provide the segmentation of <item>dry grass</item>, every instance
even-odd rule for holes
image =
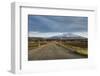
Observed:
[[[74,50],[73,52],[83,55],[88,56],[88,47],[87,42],[83,41],[84,42],[80,41],[79,41],[75,40],[77,41],[72,42],[74,41],[68,41],[62,42],[56,41],[57,45],[61,46],[68,49],[68,48]],[[28,44],[28,50],[30,50],[38,48],[43,45],[50,43],[51,42],[46,41],[42,41],[38,40],[40,41],[36,41],[32,40],[34,41],[29,41]]]
[[[63,47],[69,49],[67,48],[74,50],[73,52],[75,52],[79,54],[88,56],[88,49],[87,48],[77,47],[72,45],[66,44],[65,44],[59,43],[61,44],[57,44]]]
[[[30,50],[40,47],[42,45],[48,44],[46,42],[42,42],[41,40],[41,42],[37,42],[31,41],[32,42],[28,42],[28,50]]]

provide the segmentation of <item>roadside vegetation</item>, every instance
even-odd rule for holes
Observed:
[[[61,40],[46,40],[40,39],[36,39],[32,38],[34,39],[29,39],[28,42],[28,49],[29,51],[33,49],[39,48],[40,46],[45,45],[51,42],[56,42],[56,44],[60,46],[70,50],[71,51],[76,53],[79,54],[86,56],[88,56],[88,46],[87,42],[88,44],[87,40],[63,40],[65,41]]]

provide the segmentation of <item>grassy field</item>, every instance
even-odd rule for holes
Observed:
[[[56,42],[56,45],[58,45],[64,48],[69,49],[76,53],[81,55],[88,56],[88,46],[87,42],[88,44],[87,40],[63,40],[65,41],[61,40],[46,40],[36,39],[38,40],[34,39],[36,40],[32,39],[30,40],[28,40],[28,51],[39,48],[40,47],[47,44],[52,42]]]
[[[84,42],[78,41],[74,41],[76,42],[68,42],[70,43],[66,42],[65,42],[61,44],[68,48],[71,48],[75,50],[74,52],[84,55],[88,55],[88,46],[87,42],[83,41]]]
[[[57,45],[61,46],[65,48],[70,48],[68,49],[73,50],[73,52],[83,55],[88,56],[88,49],[83,47],[80,47],[80,45],[78,46],[79,45],[75,46],[70,44],[65,43],[61,44],[63,43]]]
[[[46,44],[48,43],[42,41],[40,42],[41,41],[34,42],[36,41],[32,41],[30,42],[29,40],[28,45],[28,50],[36,49],[37,48],[45,44]]]

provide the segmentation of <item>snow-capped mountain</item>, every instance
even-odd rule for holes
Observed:
[[[49,32],[45,33],[37,32],[29,32],[29,37],[43,38],[52,38],[56,39],[63,38],[61,39],[72,38],[88,38],[88,33],[86,32],[62,32],[64,33],[60,32]]]
[[[73,33],[63,33],[60,35],[58,35],[50,37],[51,38],[58,38],[62,39],[71,38],[87,38]]]

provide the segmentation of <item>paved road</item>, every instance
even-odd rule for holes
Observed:
[[[56,45],[56,43],[52,42],[45,45],[42,45],[42,46],[36,49],[30,50],[29,49],[28,55],[28,59],[31,60],[44,60],[57,59],[69,59],[82,58],[86,58],[86,57],[76,53],[72,52],[72,50],[67,49],[60,46]]]

